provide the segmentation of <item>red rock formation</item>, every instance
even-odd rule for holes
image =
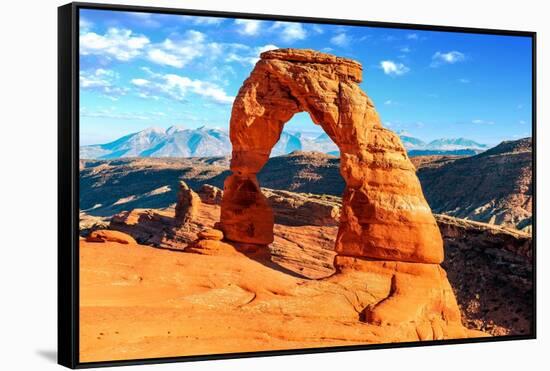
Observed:
[[[200,207],[201,201],[200,197],[184,182],[180,180],[180,187],[177,198],[177,202],[175,210],[175,218],[178,225],[182,226],[186,224],[196,216]]]
[[[98,230],[90,233],[86,239],[87,242],[114,242],[122,244],[130,244],[134,245],[137,244],[136,240],[131,236],[125,233],[119,231],[111,230]]]
[[[209,228],[203,230],[198,233],[198,237],[199,239],[210,240],[221,241],[223,238],[223,232],[217,229]]]
[[[223,191],[217,187],[207,184],[203,184],[199,190],[198,194],[202,202],[206,204],[217,205],[221,204],[221,202],[223,195]]]
[[[259,186],[256,175],[266,162],[273,147],[279,139],[284,125],[296,112],[307,111],[315,123],[321,126],[338,146],[341,154],[341,174],[346,183],[340,227],[336,243],[336,250],[339,255],[412,262],[439,263],[443,260],[442,239],[431,211],[425,200],[415,171],[398,136],[383,127],[372,103],[358,85],[362,78],[362,66],[357,62],[310,50],[281,49],[262,53],[261,58],[239,92],[233,106],[230,127],[230,135],[233,147],[231,166],[232,174],[226,179],[220,222],[226,238],[231,241],[262,244],[273,242],[273,213]]]

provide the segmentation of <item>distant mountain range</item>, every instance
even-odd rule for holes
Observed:
[[[434,156],[435,161],[423,161],[419,158],[414,158],[413,162],[417,168],[417,174],[422,184],[424,194],[434,213],[442,213],[455,217],[486,222],[493,224],[512,226],[519,229],[530,230],[532,211],[532,197],[533,193],[532,174],[532,138],[524,138],[519,140],[502,142],[497,146],[477,155],[463,158]]]
[[[469,156],[474,155],[489,149],[488,145],[478,143],[472,140],[464,138],[445,138],[437,139],[427,143],[417,138],[405,135],[399,135],[410,157],[430,155],[465,155]]]
[[[173,126],[167,129],[157,128],[150,128],[124,136],[112,142],[103,144],[80,146],[80,158],[87,159],[110,159],[134,157],[208,157],[225,156],[231,154],[231,144],[227,130],[203,127],[195,129],[190,129],[177,126]],[[414,137],[402,134],[401,139],[410,156],[431,155],[474,155],[486,150],[490,147],[465,138],[444,138],[426,142]],[[280,156],[296,151],[314,151],[339,156],[338,148],[326,133],[310,132],[283,131],[280,139],[272,151],[271,156]]]
[[[515,141],[505,142],[478,155],[466,157],[454,156],[426,156],[413,158],[425,197],[434,212],[461,218],[513,227],[526,231],[530,230],[532,210],[532,180],[531,137]],[[225,179],[229,174],[229,156],[217,157],[171,158],[131,158],[107,160],[80,160],[80,209],[93,216],[104,216],[135,208],[159,208],[166,207],[175,202],[179,179],[183,179],[196,191],[205,183],[223,188]],[[339,171],[340,158],[317,152],[294,151],[290,154],[271,158],[258,174],[258,180],[261,185],[268,188],[298,192],[341,196],[345,185]]]

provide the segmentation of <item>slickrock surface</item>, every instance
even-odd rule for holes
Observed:
[[[394,300],[398,294],[392,291],[392,278],[396,274],[395,263],[372,262],[369,272],[353,270],[322,280],[310,280],[294,274],[270,261],[264,249],[249,250],[218,241],[202,240],[213,245],[186,252],[165,250],[141,245],[126,245],[112,242],[98,243],[80,241],[81,284],[80,289],[80,358],[82,362],[92,361],[192,355],[382,343],[448,338],[484,336],[479,332],[466,330],[455,317],[447,318],[445,326],[439,313],[451,314],[442,303],[426,314],[410,313],[412,322],[400,322],[405,318],[381,317],[386,325],[370,324],[362,321],[364,308],[376,308]],[[398,276],[415,284],[422,284],[422,279],[404,270]],[[418,299],[421,305],[431,302],[422,297]],[[225,250],[218,249],[222,243]]]
[[[532,267],[530,261],[532,240],[529,235],[505,228],[438,215],[435,216],[444,237],[446,258],[443,264],[455,293],[462,315],[464,325],[471,329],[482,330],[494,335],[530,333],[532,320]],[[337,233],[337,226],[294,226],[275,224],[275,241],[268,247],[272,262],[289,273],[311,279],[327,278],[334,274],[334,243]],[[192,222],[187,232],[173,227],[174,209],[156,210],[135,210],[130,213],[123,213],[113,218],[110,228],[121,230],[132,235],[141,243],[169,249],[182,250],[197,240],[199,231],[213,227],[219,219],[219,206],[203,204],[197,218]],[[235,248],[227,249],[225,245],[216,245],[209,242],[195,249],[189,248],[185,251],[208,254],[217,250],[219,254],[232,254]]]
[[[241,88],[233,105],[230,127],[230,136],[233,148],[231,166],[232,174],[225,181],[220,223],[227,239],[238,242],[268,244],[273,241],[273,214],[265,197],[261,192],[256,175],[267,162],[271,150],[280,137],[284,125],[296,112],[307,111],[315,123],[321,126],[340,149],[340,172],[346,184],[343,197],[342,217],[336,242],[336,250],[339,255],[425,263],[440,263],[443,258],[442,240],[430,209],[423,196],[415,171],[398,136],[383,127],[371,101],[358,85],[362,78],[362,66],[354,61],[310,50],[281,49],[262,53],[261,58]]]

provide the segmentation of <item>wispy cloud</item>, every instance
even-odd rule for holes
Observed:
[[[80,114],[82,117],[99,118],[115,119],[124,120],[150,120],[151,116],[145,113],[129,112],[118,112],[115,108],[101,109],[91,111],[84,107],[80,110]]]
[[[129,90],[128,88],[117,86],[117,80],[119,79],[119,75],[115,72],[111,70],[100,68],[93,70],[82,70],[79,74],[79,84],[81,89],[86,90],[93,90],[101,93],[102,96],[112,100],[118,100],[119,97],[127,94]]]
[[[458,81],[463,84],[469,84],[471,82],[470,79],[464,78],[460,78]]]
[[[444,53],[444,52],[437,51],[432,57],[432,63],[429,65],[432,67],[437,67],[443,64],[453,64],[464,61],[465,57],[464,53],[457,51],[452,51]]]
[[[320,26],[315,24],[311,26],[312,30],[316,33],[318,34],[322,34],[324,33],[324,29]]]
[[[152,98],[162,96],[177,101],[185,101],[189,94],[194,94],[204,98],[214,103],[223,104],[230,104],[234,101],[234,96],[229,96],[222,87],[214,83],[198,79],[193,79],[186,76],[174,74],[162,74],[153,72],[149,69],[144,69],[149,75],[149,79],[137,78],[133,79],[132,82],[137,90],[138,97],[147,98]]]
[[[419,38],[418,34],[414,33],[411,33],[406,35],[406,38],[410,40],[418,40]]]
[[[147,52],[147,59],[156,64],[179,68],[183,67],[196,58],[203,55],[207,46],[205,43],[206,36],[201,32],[193,30],[188,30],[182,38],[167,38],[161,43],[153,45]]]
[[[151,41],[146,36],[134,34],[130,29],[109,28],[106,33],[102,35],[92,32],[85,32],[80,35],[80,46],[79,50],[81,55],[96,55],[104,57],[113,58],[119,61],[128,61],[140,55],[144,49]]]
[[[84,70],[80,71],[79,77],[80,83],[80,87],[84,89],[111,86],[113,85],[113,80],[117,79],[117,74],[113,71],[100,68],[93,70]]]
[[[138,21],[139,21],[140,26],[150,27],[152,28],[156,28],[161,27],[162,23],[159,18],[163,18],[163,15],[159,14],[152,13],[138,12],[128,12],[130,13],[126,13],[131,17],[134,18]]]
[[[150,82],[148,80],[140,78],[135,78],[137,79],[132,79],[131,82],[133,85],[140,86],[147,86]]]
[[[256,20],[236,19],[234,23],[238,26],[238,32],[243,35],[252,36],[254,36],[258,34],[261,28],[262,21]]]
[[[80,17],[79,22],[79,28],[81,32],[86,32],[90,30],[93,26],[93,23],[84,17]]]
[[[194,25],[198,25],[200,26],[204,25],[208,26],[217,25],[221,24],[224,20],[224,18],[218,17],[214,17],[192,16],[182,16],[186,22],[187,21],[188,21]]]
[[[351,41],[351,37],[346,34],[347,33],[342,32],[334,36],[330,39],[330,42],[335,45],[342,47],[345,47],[349,45]]]
[[[389,60],[385,60],[380,62],[380,66],[385,74],[392,76],[400,76],[405,74],[410,71],[410,68],[406,66],[402,63],[397,63],[393,61]]]
[[[480,125],[493,125],[494,123],[494,121],[490,121],[482,119],[473,119],[472,122],[473,124]]]
[[[280,32],[280,38],[285,42],[292,43],[292,42],[305,39],[307,37],[307,33],[303,26],[299,23],[287,22],[282,22],[278,21],[274,23],[271,29],[275,31]]]
[[[83,31],[80,37],[80,54],[84,56],[95,55],[111,60],[122,62],[128,62],[138,58],[143,58],[155,64],[177,68],[183,68],[198,57],[213,59],[223,54],[227,49],[235,49],[238,44],[230,43],[224,43],[208,42],[206,35],[202,32],[191,29],[182,34],[173,33],[162,42],[152,43],[146,36],[137,34],[128,29],[110,28],[103,36],[93,32]]]
[[[238,62],[242,64],[250,65],[254,65],[258,62],[260,54],[266,51],[277,49],[279,48],[276,45],[272,44],[265,45],[246,50],[245,53],[232,52],[227,54],[226,62]]]

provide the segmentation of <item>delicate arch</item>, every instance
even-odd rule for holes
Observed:
[[[230,137],[232,144],[231,174],[225,181],[220,223],[226,238],[237,242],[268,244],[273,241],[273,213],[261,191],[256,176],[267,161],[271,150],[279,139],[285,123],[297,112],[307,111],[314,122],[322,127],[340,149],[340,171],[346,185],[343,197],[343,209],[335,249],[339,255],[415,262],[440,263],[443,258],[443,244],[437,224],[425,199],[415,171],[398,136],[383,127],[372,103],[358,85],[362,78],[362,68],[359,62],[309,50],[280,49],[263,53],[250,75],[241,88],[233,106],[230,124]]]

